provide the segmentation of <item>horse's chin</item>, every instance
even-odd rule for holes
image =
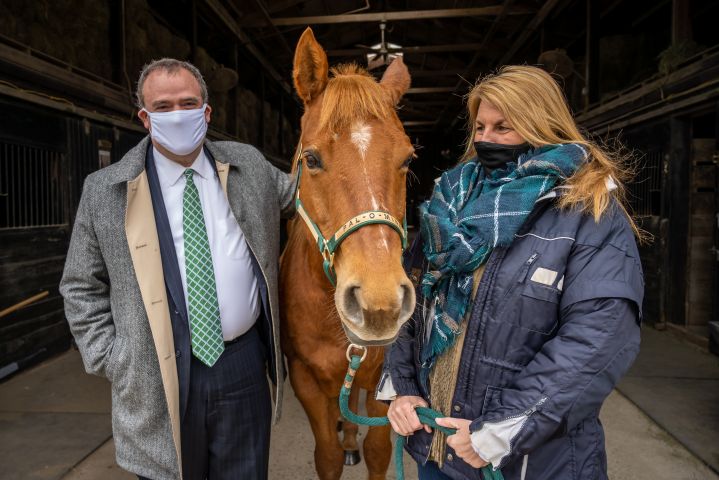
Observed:
[[[341,321],[342,326],[345,333],[350,343],[361,346],[384,346],[393,343],[399,335],[399,328],[394,335],[386,338],[378,338],[371,336],[374,338],[362,338],[358,334],[354,332],[346,325],[344,321]]]

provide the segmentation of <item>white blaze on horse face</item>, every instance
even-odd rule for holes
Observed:
[[[366,155],[372,135],[371,134],[371,128],[369,125],[362,123],[358,123],[353,126],[350,136],[352,142],[357,148],[361,156],[365,183],[366,183],[368,195],[371,200],[373,210],[378,210],[379,206],[373,191],[370,179],[369,172],[367,168]]]
[[[353,126],[350,136],[352,142],[357,148],[362,159],[364,177],[365,179],[368,194],[370,198],[373,210],[379,210],[379,205],[373,192],[369,174],[367,167],[366,155],[372,136],[371,128],[369,125],[362,123],[358,123]],[[381,245],[389,252],[389,246],[386,235],[386,233],[383,228],[381,231]]]
[[[356,124],[353,129],[351,133],[351,139],[352,141],[358,149],[362,158],[364,159],[370,143],[372,135],[371,134],[371,126],[364,124]]]

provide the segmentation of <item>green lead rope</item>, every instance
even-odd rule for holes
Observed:
[[[388,417],[370,417],[358,415],[351,411],[348,403],[355,375],[361,364],[362,358],[358,355],[352,355],[346,376],[340,392],[339,405],[342,416],[347,420],[358,425],[377,426],[384,426],[390,423]],[[441,426],[436,423],[436,419],[445,416],[432,408],[418,407],[416,411],[421,423],[439,430],[448,435],[456,434],[456,429]],[[405,436],[397,435],[394,455],[397,480],[404,480],[403,452],[406,440]],[[499,469],[494,470],[490,464],[480,469],[484,480],[505,480]]]

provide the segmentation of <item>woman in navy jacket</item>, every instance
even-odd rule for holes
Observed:
[[[607,472],[603,430],[598,416],[603,401],[632,363],[639,350],[643,278],[635,237],[640,233],[622,206],[622,180],[627,177],[620,160],[581,136],[557,83],[543,69],[513,65],[479,81],[468,97],[469,134],[464,161],[438,178],[431,200],[421,207],[421,235],[405,256],[406,267],[418,290],[418,307],[387,355],[377,398],[391,400],[388,416],[395,431],[408,436],[407,450],[418,463],[419,478],[481,479],[480,466],[500,468],[506,480],[606,479]],[[459,429],[449,437],[421,425],[414,408],[428,405],[443,412],[442,425]]]

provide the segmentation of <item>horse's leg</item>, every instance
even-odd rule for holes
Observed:
[[[384,426],[370,427],[366,438],[363,443],[365,460],[369,474],[368,478],[371,480],[382,480],[386,478],[386,474],[390,460],[392,456],[392,446],[390,438],[391,426]],[[368,416],[373,417],[381,417],[387,415],[388,405],[374,399],[372,392],[368,392],[366,403]]]
[[[342,429],[343,435],[342,442],[342,446],[344,450],[344,464],[350,466],[357,465],[360,461],[360,455],[358,443],[357,444],[358,425],[346,420],[342,421]],[[359,400],[360,388],[356,387],[351,390],[349,401],[350,411],[357,412]]]
[[[330,417],[331,408],[329,399],[322,394],[319,386],[311,372],[301,361],[291,361],[290,370],[291,384],[304,409],[308,416],[316,443],[314,455],[317,474],[321,480],[336,480],[340,478],[343,470],[343,453],[335,427],[337,416],[336,412]]]

